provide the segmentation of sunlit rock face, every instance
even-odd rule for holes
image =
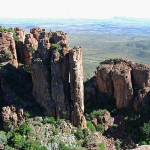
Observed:
[[[116,104],[117,108],[124,108],[132,106],[137,110],[144,105],[145,105],[150,102],[150,69],[148,66],[132,62],[126,59],[120,58],[122,59],[107,60],[103,62],[102,61],[97,69],[97,82],[99,89],[99,91],[106,94],[111,97],[114,97],[116,100]]]
[[[0,32],[0,63],[9,63],[16,67],[18,66],[17,56],[16,51],[16,47],[15,42],[13,37],[13,33],[5,31],[6,32]]]
[[[31,65],[32,78],[33,82],[33,94],[36,100],[45,110],[45,114],[54,116],[57,118],[65,118],[71,120],[75,126],[81,125],[83,128],[86,127],[86,121],[84,115],[84,103],[83,80],[83,75],[82,56],[82,52],[81,48],[77,47],[70,49],[69,44],[66,33],[62,32],[55,32],[51,31],[51,32],[42,31],[38,38],[38,50],[34,53]]]

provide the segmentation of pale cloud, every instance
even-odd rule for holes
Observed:
[[[0,18],[4,17],[15,18],[110,18],[116,16],[136,17],[139,18],[150,18],[150,1],[148,0],[2,0],[1,3],[0,14]]]

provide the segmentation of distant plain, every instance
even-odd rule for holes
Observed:
[[[124,57],[129,59],[135,62],[143,63],[149,65],[150,65],[150,20],[139,19],[123,18],[115,18],[106,20],[101,20],[69,19],[65,20],[61,19],[0,19],[0,25],[7,27],[15,27],[19,26],[23,28],[28,32],[30,28],[37,26],[41,27],[49,31],[50,29],[55,30],[61,30],[67,32],[69,40],[71,47],[77,45],[82,47],[83,51],[83,55],[84,77],[84,81],[93,76],[96,69],[100,62],[107,59]]]

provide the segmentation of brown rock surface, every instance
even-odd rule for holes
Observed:
[[[15,127],[17,127],[19,121],[20,122],[24,122],[23,111],[23,109],[19,109],[18,114],[20,115],[17,115],[16,108],[14,106],[8,107],[10,106],[7,106],[2,108],[2,113],[1,111],[2,115],[3,125],[4,130],[8,131],[9,130]]]
[[[25,65],[29,65],[30,66],[32,58],[32,54],[37,50],[38,46],[38,41],[34,38],[32,34],[27,34],[25,39],[23,53],[24,51],[24,61]]]
[[[120,58],[122,59],[107,60],[99,64],[101,65],[97,68],[97,82],[99,89],[100,92],[105,93],[109,96],[112,97],[114,96],[116,100],[116,104],[117,108],[119,108],[128,107],[133,105],[133,102],[136,110],[142,106],[149,101],[150,101],[149,93],[150,89],[149,90],[150,84],[150,68],[147,66],[140,64],[134,63],[126,59]]]
[[[9,32],[5,32],[7,31],[4,32],[0,32],[0,62],[3,63],[9,63],[15,66],[16,67],[18,66],[17,57],[15,43],[13,36],[13,33]]]
[[[17,37],[18,39],[16,42],[16,47],[18,59],[23,63],[24,61],[24,57],[23,46],[25,39],[25,32],[22,28],[18,27],[14,29]]]
[[[40,32],[41,34],[42,30],[40,27],[36,27],[31,29],[30,28],[30,33],[32,33],[34,38],[37,40],[39,40]]]
[[[116,104],[117,108],[119,108],[128,107],[133,98],[133,93],[131,77],[131,68],[125,64],[123,63],[119,63],[115,65],[114,66],[112,72],[112,77],[114,89],[114,96],[116,100]]]
[[[34,54],[32,63],[31,68],[33,84],[33,94],[36,100],[41,106],[45,108],[45,114],[54,116],[57,118],[65,118],[71,120],[75,126],[80,125],[84,128],[86,126],[86,122],[85,118],[83,114],[84,110],[83,97],[83,83],[82,52],[80,48],[76,48],[69,51],[70,48],[66,38],[66,34],[57,32],[48,33],[44,31],[39,34],[39,40],[38,49],[36,53]],[[51,35],[49,39],[49,34]]]
[[[103,125],[104,125],[105,130],[106,130],[111,126],[112,126],[114,122],[114,118],[112,117],[111,116],[109,112],[107,110],[104,115],[98,117],[97,119],[98,123],[99,123]]]
[[[83,116],[84,110],[84,95],[83,78],[83,74],[82,57],[82,51],[80,47],[74,47],[69,53],[70,71],[70,81],[71,99],[73,102],[74,107],[73,110],[73,124],[77,126],[77,125],[82,124],[84,128],[85,126],[86,128],[86,124],[84,114]]]

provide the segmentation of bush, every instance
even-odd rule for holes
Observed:
[[[25,140],[24,140],[23,136],[19,135],[21,134],[16,133],[14,134],[13,135],[10,140],[11,141],[11,145],[16,148],[22,148],[24,144]]]
[[[84,138],[88,136],[89,135],[89,131],[88,128],[86,128],[82,130],[83,132]]]
[[[144,125],[145,126],[141,127],[141,129],[143,136],[148,137],[150,137],[150,122],[148,123],[144,123]]]
[[[78,129],[74,134],[78,140],[85,138],[84,137],[84,135],[81,129]]]
[[[4,131],[0,131],[0,146],[1,144],[5,145],[7,143],[7,139],[6,134]]]
[[[30,141],[28,141],[24,144],[23,149],[24,150],[48,150],[44,147],[41,147],[39,142],[32,140]]]
[[[56,122],[59,126],[61,124],[63,120],[61,119],[57,119],[57,122]]]
[[[31,133],[32,129],[30,128],[28,124],[21,124],[19,127],[18,132],[22,135],[27,135],[27,134]]]
[[[60,46],[61,45],[56,44],[52,44],[50,48],[52,50],[57,50],[61,49]]]
[[[95,127],[92,123],[91,121],[87,121],[87,126],[92,133],[96,132],[96,128]]]
[[[52,131],[54,136],[58,134],[59,133],[58,129],[53,129]]]
[[[118,138],[115,142],[116,150],[119,150],[120,148],[121,142]]]
[[[8,60],[10,59],[11,55],[11,53],[6,53],[4,56],[5,59]]]
[[[103,135],[104,131],[104,126],[100,124],[99,123],[96,127],[96,130],[102,133]]]
[[[66,145],[64,142],[60,142],[59,146],[60,148],[60,150],[69,150],[71,149],[67,146]]]
[[[43,121],[44,124],[47,123],[55,124],[56,122],[54,117],[48,117],[46,116]]]
[[[43,121],[42,117],[37,116],[33,118],[35,119],[33,120],[41,122]]]
[[[98,150],[105,150],[105,148],[104,143],[100,143],[99,145],[98,143]]]
[[[24,112],[24,116],[27,118],[29,118],[31,116],[29,112],[25,111],[27,112]]]
[[[141,135],[143,136],[140,136],[141,138],[139,142],[140,145],[149,145],[150,143],[150,122],[146,123],[145,122],[142,128],[141,126]]]
[[[102,116],[108,111],[106,109],[102,110],[101,109],[96,111],[95,110],[91,113],[90,114],[91,118],[99,118],[97,117]]]
[[[5,146],[5,150],[15,150],[15,149],[7,145]]]

